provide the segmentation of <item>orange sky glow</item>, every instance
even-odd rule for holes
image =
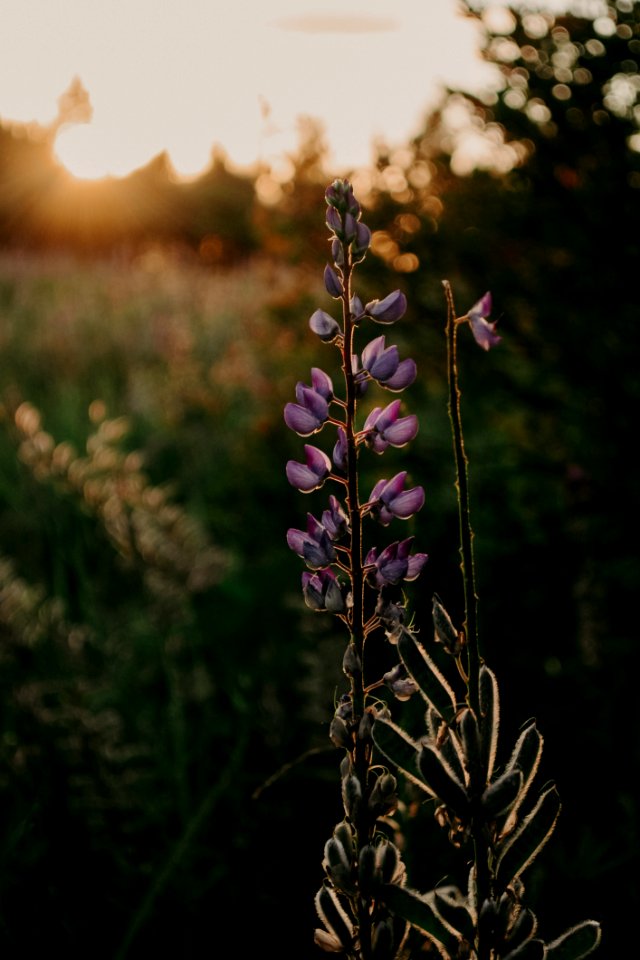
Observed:
[[[371,159],[374,138],[399,146],[419,129],[429,106],[436,102],[439,89],[446,84],[479,91],[496,84],[496,72],[481,59],[482,25],[462,17],[456,0],[210,0],[3,0],[0,39],[0,121],[50,123],[56,115],[58,98],[76,76],[88,91],[93,111],[90,122],[61,129],[56,145],[57,155],[73,174],[85,177],[126,174],[166,149],[178,174],[194,176],[208,166],[213,145],[221,145],[231,162],[245,168],[259,160],[275,167],[297,144],[297,116],[317,117],[324,125],[331,163],[336,171],[366,165]],[[490,4],[492,16],[500,15],[501,4]]]

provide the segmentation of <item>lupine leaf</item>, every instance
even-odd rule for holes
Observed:
[[[506,767],[506,771],[520,769],[523,775],[523,781],[522,788],[518,797],[512,808],[508,818],[503,827],[504,831],[512,829],[515,823],[515,815],[524,800],[536,774],[542,754],[543,740],[542,736],[535,725],[535,721],[531,721],[522,731],[516,743],[512,754]]]
[[[508,812],[517,799],[522,787],[523,778],[521,769],[508,770],[487,787],[481,798],[484,816],[488,820],[492,820]]]
[[[353,938],[353,925],[342,905],[336,893],[328,885],[323,885],[318,892],[315,899],[316,909],[320,918],[329,932],[333,933],[345,947],[349,946]]]
[[[379,718],[375,722],[372,729],[372,737],[376,746],[392,764],[400,770],[412,781],[423,789],[428,788],[418,766],[418,748],[416,743],[396,724],[389,720]]]
[[[473,943],[475,935],[475,925],[474,920],[460,892],[455,888],[442,888],[434,890],[434,898],[436,910],[445,923],[470,943]]]
[[[447,722],[452,722],[456,712],[456,702],[454,693],[450,686],[435,664],[429,657],[421,646],[407,630],[399,640],[398,647],[399,653],[407,669],[417,684],[425,700],[433,706]]]
[[[599,945],[601,937],[600,925],[595,921],[587,920],[565,932],[562,936],[547,945],[547,960],[580,960],[594,950]]]
[[[500,712],[499,707],[499,694],[497,680],[494,674],[484,663],[480,668],[479,679],[479,692],[480,714],[479,722],[483,756],[487,774],[487,779],[490,780],[493,772],[497,750]]]
[[[503,960],[543,960],[545,957],[545,945],[543,941],[538,939],[532,939],[525,942],[505,956]]]
[[[455,936],[442,921],[435,908],[433,901],[433,894],[422,895],[405,887],[401,887],[397,885],[386,885],[381,890],[380,897],[392,913],[406,921],[427,935],[439,950],[444,960],[450,960],[450,955],[456,953],[460,938]]]
[[[520,875],[533,860],[545,844],[552,832],[560,811],[560,800],[555,786],[551,784],[540,796],[535,806],[514,832],[510,835],[502,846],[497,863],[497,884],[500,889],[504,889],[516,877]]]
[[[425,743],[420,750],[418,761],[419,769],[427,785],[433,794],[459,814],[463,816],[468,812],[469,802],[465,787],[459,780],[439,750]]]

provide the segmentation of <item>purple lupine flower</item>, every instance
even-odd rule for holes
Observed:
[[[427,554],[420,553],[410,556],[410,551],[414,538],[410,537],[405,540],[388,545],[379,555],[375,547],[370,550],[365,559],[365,566],[372,568],[368,571],[367,578],[372,586],[379,588],[384,586],[397,584],[402,580],[413,580],[417,578],[428,558]]]
[[[318,335],[323,342],[333,342],[340,333],[341,329],[337,321],[330,315],[321,309],[317,309],[312,315],[309,321],[309,325],[312,331]]]
[[[393,391],[399,392],[403,390],[414,381],[417,371],[415,361],[411,359],[399,360],[398,350],[396,346],[385,347],[385,338],[383,334],[371,341],[364,349],[362,353],[362,367],[369,372],[370,376],[382,386]]]
[[[407,301],[405,295],[399,290],[395,290],[382,300],[376,299],[367,303],[364,309],[366,314],[377,322],[382,323],[389,324],[394,322],[402,317],[406,311],[407,305]]]
[[[347,531],[349,526],[348,520],[348,516],[342,505],[334,495],[329,496],[329,509],[325,510],[322,515],[322,524],[328,532],[332,540],[336,540],[343,536]]]
[[[502,338],[495,333],[496,322],[489,322],[486,318],[490,315],[492,307],[492,297],[489,291],[483,297],[479,299],[469,311],[467,315],[474,337],[479,346],[487,351],[492,347],[498,344]]]
[[[287,531],[287,542],[290,548],[299,556],[304,559],[311,570],[318,570],[326,567],[336,559],[336,554],[329,534],[325,527],[309,513],[307,517],[307,532],[292,528]]]
[[[350,310],[352,321],[357,322],[362,319],[365,314],[365,309],[360,298],[357,294],[353,294],[350,303]]]
[[[343,295],[343,285],[336,271],[331,266],[327,264],[324,273],[324,281],[326,290],[333,298],[338,299]]]
[[[343,427],[339,426],[337,429],[337,439],[333,451],[333,462],[337,469],[341,470],[343,472],[347,472],[347,454],[348,450],[346,433]]]
[[[389,445],[396,447],[402,447],[415,438],[418,431],[418,421],[416,415],[410,415],[402,418],[398,418],[401,402],[399,399],[391,402],[385,409],[377,407],[371,411],[364,424],[363,431],[367,445],[380,455]]]
[[[336,614],[345,612],[347,608],[347,602],[343,586],[330,568],[311,573],[305,570],[302,574],[302,589],[305,602],[312,610],[320,612],[324,611]]]
[[[404,486],[407,475],[406,471],[401,471],[390,480],[382,479],[376,483],[370,495],[368,503],[372,516],[385,526],[389,524],[393,518],[407,519],[420,510],[424,503],[425,495],[422,486],[417,486],[405,491]]]
[[[284,418],[287,425],[301,436],[309,436],[322,428],[329,414],[329,403],[333,396],[333,386],[330,377],[320,369],[312,368],[312,386],[310,387],[301,382],[296,385],[296,398],[298,402],[286,404],[284,411]]]
[[[410,677],[404,663],[400,662],[388,672],[383,675],[383,680],[398,700],[403,701],[409,700],[412,695],[418,691],[418,686],[414,680]]]
[[[331,460],[323,451],[311,445],[304,445],[305,464],[291,460],[287,462],[286,473],[289,483],[303,493],[309,493],[321,487],[331,472]]]

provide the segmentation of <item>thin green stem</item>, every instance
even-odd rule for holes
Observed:
[[[461,415],[461,394],[458,381],[457,360],[457,325],[453,297],[449,283],[445,281],[444,285],[447,303],[447,363],[449,394],[448,408],[452,431],[456,473],[456,487],[458,498],[461,568],[463,581],[465,616],[464,627],[467,654],[468,694],[469,703],[479,718],[479,673],[481,661],[477,628],[477,598],[473,550],[473,534],[470,518],[470,507],[468,461],[465,451]]]

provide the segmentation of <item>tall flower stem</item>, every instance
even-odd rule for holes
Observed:
[[[356,428],[355,424],[357,400],[352,361],[354,350],[354,325],[351,313],[351,283],[352,263],[351,252],[345,243],[344,248],[343,287],[342,305],[343,313],[342,365],[346,390],[347,486],[347,500],[350,529],[350,570],[353,604],[350,614],[351,639],[360,668],[351,672],[350,682],[354,724],[358,724],[364,715],[366,694],[363,668],[365,639],[364,612],[364,582],[362,536],[362,516],[359,502]],[[356,736],[353,755],[353,768],[361,787],[364,800],[355,819],[358,854],[370,840],[370,822],[366,812],[366,800],[370,751],[368,738]],[[358,921],[361,956],[365,960],[371,956],[371,919],[367,901],[360,896],[358,906]]]
[[[470,517],[468,461],[465,451],[461,415],[461,394],[458,382],[457,359],[457,324],[453,296],[449,283],[445,281],[444,286],[447,303],[447,363],[449,396],[448,409],[452,430],[458,500],[461,567],[463,583],[465,615],[464,630],[467,655],[467,676],[469,705],[479,718],[479,674],[481,661],[477,627],[477,601],[473,547],[473,534]]]

